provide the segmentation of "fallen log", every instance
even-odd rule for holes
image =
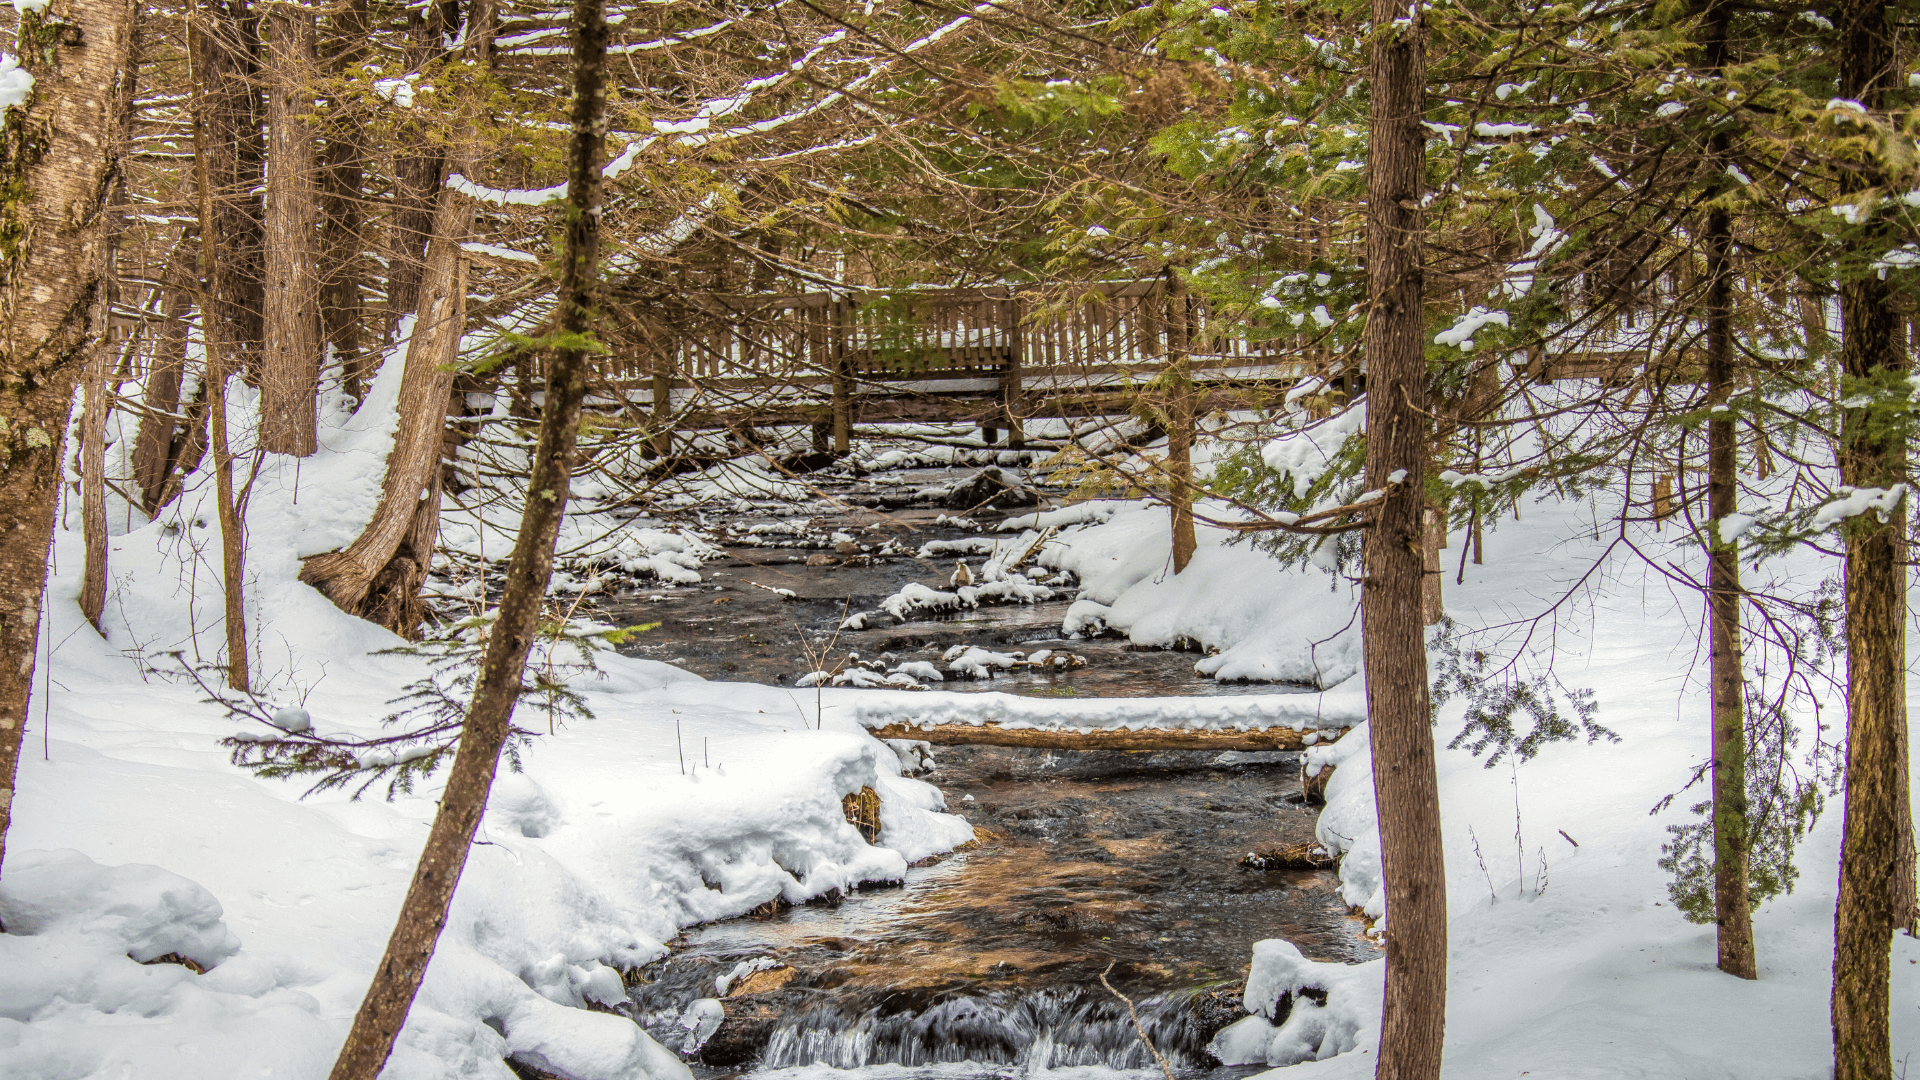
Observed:
[[[1267,751],[1304,749],[1306,732],[1285,728],[1249,730],[1169,729],[1103,729],[1085,733],[1071,729],[1009,728],[994,723],[972,724],[938,724],[924,727],[903,723],[895,723],[869,729],[878,738],[917,740],[937,745],[983,745],[1071,751],[1186,751],[1209,750]],[[1336,729],[1318,729],[1319,741],[1331,741],[1342,733]]]

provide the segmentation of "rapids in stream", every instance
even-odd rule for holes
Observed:
[[[1257,1069],[1220,1066],[1206,1048],[1216,1032],[1246,1014],[1239,997],[1254,941],[1286,937],[1312,959],[1362,961],[1378,953],[1342,902],[1332,871],[1246,869],[1242,857],[1311,839],[1318,808],[1304,802],[1299,753],[1064,751],[935,746],[931,781],[978,834],[968,849],[911,869],[903,885],[688,929],[630,992],[629,1014],[706,1077],[749,1073],[758,1080],[958,1080],[1068,1069],[1089,1074],[1161,1070],[1155,1052],[1179,1075],[1237,1077]],[[957,526],[931,506],[867,514],[842,502],[839,511],[770,530],[779,517],[749,508],[719,525],[729,537],[752,537],[702,568],[702,585],[646,588],[595,599],[594,608],[612,622],[661,624],[622,648],[713,678],[789,686],[826,656],[933,662],[954,645],[1067,651],[1087,661],[1073,670],[943,682],[937,689],[1087,697],[1289,693],[1288,686],[1218,683],[1193,673],[1193,653],[1132,647],[1124,638],[1064,639],[1059,631],[1072,588],[1041,604],[988,607],[866,630],[839,630],[845,615],[873,608],[909,581],[946,589],[953,559],[918,559],[911,553],[926,541],[990,535],[996,512]]]

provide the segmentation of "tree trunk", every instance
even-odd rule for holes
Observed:
[[[1198,547],[1193,513],[1192,448],[1194,431],[1193,392],[1190,364],[1192,312],[1183,279],[1169,268],[1167,282],[1169,355],[1164,377],[1167,385],[1168,499],[1170,508],[1172,564],[1176,575],[1186,568]]]
[[[1715,910],[1719,969],[1746,980],[1758,978],[1751,918],[1743,656],[1738,542],[1720,537],[1721,524],[1738,511],[1736,422],[1730,414],[1714,413],[1708,423],[1708,494],[1711,535],[1707,601],[1710,630],[1711,742],[1713,813],[1715,845]],[[1706,306],[1707,340],[1706,375],[1709,408],[1724,406],[1733,393],[1736,374],[1733,343],[1730,214],[1721,208],[1709,212],[1704,234],[1709,281]]]
[[[376,1080],[404,1023],[434,951],[492,783],[551,576],[554,550],[567,499],[586,381],[598,259],[600,181],[604,151],[603,69],[608,33],[601,0],[576,0],[573,19],[576,42],[564,263],[559,288],[558,322],[528,496],[497,618],[490,631],[474,697],[434,823],[386,951],[331,1075],[331,1080]]]
[[[1441,552],[1446,546],[1447,532],[1447,515],[1444,507],[1429,503],[1423,511],[1422,564],[1422,623],[1427,626],[1436,625],[1444,616],[1444,603]]]
[[[143,390],[145,410],[140,422],[133,455],[134,480],[139,489],[144,513],[151,517],[177,494],[185,474],[196,468],[205,449],[204,384],[184,403],[182,399],[190,316],[196,287],[186,269],[190,241],[185,240],[177,247],[162,278],[163,302],[161,323],[155,328],[152,355]]]
[[[420,151],[395,154],[394,189],[388,221],[387,338],[392,340],[400,318],[421,308],[422,292],[431,270],[424,257],[431,238],[441,235],[436,230],[438,195],[447,168],[445,153],[426,139],[415,139]],[[444,26],[439,5],[429,3],[409,10],[409,69],[416,70],[440,52]]]
[[[371,618],[375,610],[404,616],[397,622],[383,624],[406,636],[413,636],[419,623],[404,618],[418,606],[396,603],[387,593],[415,572],[423,577],[432,542],[415,546],[425,525],[420,516],[429,513],[437,523],[437,497],[437,489],[447,409],[465,318],[461,244],[471,230],[474,214],[472,202],[442,187],[419,314],[407,348],[398,403],[399,426],[387,464],[381,499],[368,526],[346,550],[309,557],[299,579],[320,590],[345,611]],[[399,559],[411,560],[416,568],[399,567],[387,574],[389,564]],[[373,589],[378,578],[383,591]]]
[[[321,351],[316,223],[317,210],[316,167],[313,132],[307,118],[315,108],[313,85],[315,24],[313,10],[298,3],[279,0],[268,11],[271,82],[269,93],[269,159],[265,222],[265,281],[264,338],[261,363],[260,446],[270,452],[306,457],[317,450],[317,396]]]
[[[0,224],[20,241],[0,264],[0,350],[0,537],[0,723],[0,861],[4,852],[35,664],[48,552],[56,517],[64,438],[78,369],[105,325],[100,300],[105,272],[102,197],[114,166],[112,128],[124,111],[115,98],[126,84],[136,6],[126,0],[56,0],[47,11],[22,13],[23,34],[63,25],[74,31],[48,35],[45,47],[22,50],[21,64],[36,80],[27,105],[6,110],[0,160],[11,194],[0,200]]]
[[[84,408],[79,427],[80,441],[80,482],[82,505],[82,529],[85,557],[78,604],[84,617],[96,630],[100,630],[106,592],[108,552],[108,540],[105,501],[105,440],[109,407],[107,399],[108,370],[114,359],[108,336],[104,333],[91,346],[85,365]]]
[[[1367,260],[1371,311],[1365,331],[1367,435],[1366,487],[1386,492],[1364,541],[1363,645],[1383,874],[1389,918],[1384,1013],[1376,1075],[1383,1080],[1434,1080],[1439,1076],[1444,1036],[1447,956],[1446,891],[1423,627],[1424,474],[1428,443],[1423,289],[1422,196],[1426,132],[1421,125],[1425,86],[1424,23],[1396,0],[1372,0],[1374,26],[1399,28],[1378,33],[1369,58],[1370,150],[1367,171]]]
[[[216,210],[210,169],[216,158],[209,151],[209,138],[221,105],[210,92],[208,69],[196,67],[193,73],[194,123],[193,129],[200,209],[200,234],[202,250],[202,296],[216,299],[211,312],[203,306],[201,327],[205,357],[210,440],[214,456],[217,515],[220,523],[227,683],[231,688],[245,692],[250,689],[249,656],[245,622],[245,534],[242,514],[234,498],[231,445],[228,437],[226,388],[229,377],[241,369],[235,361],[237,353],[227,335],[231,327],[218,316],[217,283],[222,280],[222,243],[217,239]],[[193,46],[201,57],[218,51],[201,40],[208,22],[202,18],[193,22]]]
[[[258,16],[248,8],[246,0],[215,0],[193,10],[190,60],[206,94],[202,121],[206,126],[206,168],[213,206],[211,225],[202,243],[212,242],[218,271],[206,311],[234,355],[235,369],[251,381],[257,379],[264,314],[261,190],[265,155],[260,129],[261,120]]]
[[[1908,766],[1903,758],[1905,572],[1899,561],[1902,512],[1886,522],[1870,513],[1851,520],[1846,531],[1845,584],[1848,684],[1848,723],[1843,830],[1832,997],[1835,1080],[1884,1080],[1892,1075],[1889,1019],[1890,937],[1904,914],[1894,911],[1901,865],[1899,814]],[[1906,358],[1891,286],[1869,271],[1840,283],[1842,318],[1841,368],[1844,376],[1858,380],[1906,368]],[[1882,109],[1894,76],[1891,31],[1882,5],[1856,0],[1838,13],[1843,44],[1838,93],[1873,110]],[[1904,452],[1897,436],[1871,421],[1866,409],[1848,409],[1842,421],[1840,463],[1842,483],[1855,486],[1887,486],[1904,480]],[[1871,187],[1878,178],[1869,172],[1843,171],[1842,188],[1851,192]]]
[[[333,102],[321,162],[319,205],[320,222],[319,259],[321,336],[324,343],[331,346],[334,362],[340,365],[341,387],[358,402],[372,374],[361,340],[364,214],[361,210],[364,150],[357,119],[340,104]],[[346,67],[363,59],[368,26],[365,0],[354,0],[330,12],[327,49],[335,77],[339,77]]]

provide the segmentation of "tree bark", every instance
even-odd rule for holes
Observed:
[[[1370,311],[1365,333],[1367,434],[1365,483],[1386,493],[1364,540],[1363,647],[1386,902],[1389,915],[1383,1025],[1375,1075],[1382,1080],[1434,1080],[1439,1076],[1444,1038],[1447,954],[1446,890],[1423,626],[1425,471],[1428,446],[1423,286],[1424,255],[1420,206],[1424,175],[1425,28],[1418,11],[1392,0],[1372,0],[1373,24],[1383,29],[1372,42],[1369,66],[1369,158],[1367,168],[1367,253]]]
[[[217,283],[222,280],[223,245],[216,237],[216,208],[210,171],[215,159],[207,144],[221,105],[211,94],[210,71],[196,66],[193,73],[195,159],[200,206],[200,234],[202,250],[202,296],[213,300],[211,311],[203,306],[201,328],[205,356],[210,441],[214,456],[217,515],[220,523],[227,685],[244,693],[250,689],[249,654],[245,622],[245,534],[243,516],[234,498],[231,445],[228,438],[226,385],[230,376],[242,369],[234,362],[237,351],[227,335],[231,327],[218,316]],[[210,20],[196,16],[190,27],[197,56],[208,56],[219,50],[202,40]]]
[[[1711,534],[1707,601],[1710,631],[1711,740],[1713,819],[1715,846],[1715,908],[1719,969],[1743,979],[1758,978],[1751,917],[1743,657],[1739,544],[1721,536],[1722,523],[1738,510],[1736,424],[1730,413],[1714,413],[1708,423],[1708,497]],[[1706,393],[1710,408],[1724,406],[1733,393],[1736,375],[1733,342],[1730,214],[1724,209],[1710,210],[1704,232],[1709,281],[1705,317],[1707,325]]]
[[[258,17],[243,0],[215,0],[193,9],[192,64],[205,89],[206,163],[214,211],[202,243],[212,242],[218,271],[209,302],[203,305],[234,354],[235,368],[250,381],[257,379],[264,318],[262,207],[260,198],[265,152],[260,129],[261,113]]]
[[[1192,311],[1183,280],[1169,268],[1167,282],[1169,356],[1164,378],[1167,384],[1168,488],[1171,528],[1171,554],[1175,575],[1185,570],[1197,549],[1197,538],[1193,512],[1193,475],[1191,454],[1194,434],[1194,406],[1190,362]]]
[[[308,118],[316,104],[313,92],[315,21],[313,11],[298,2],[275,0],[267,14],[270,67],[268,175],[265,221],[265,275],[264,336],[261,365],[260,446],[270,452],[306,457],[317,450],[317,401],[322,342],[319,314],[320,291],[316,228],[318,204],[314,135]]]
[[[1903,506],[1886,522],[1871,513],[1853,519],[1846,530],[1845,581],[1848,717],[1843,830],[1831,1009],[1836,1080],[1884,1080],[1892,1076],[1889,1017],[1891,935],[1905,915],[1895,911],[1903,832],[1897,819],[1908,774],[1901,731],[1906,722],[1904,632],[1905,572],[1899,561]],[[1869,270],[1841,283],[1843,376],[1861,380],[1907,367],[1891,286]],[[1883,5],[1865,0],[1853,0],[1837,14],[1843,43],[1838,93],[1872,110],[1882,109],[1894,76],[1892,34]],[[1840,462],[1841,482],[1858,487],[1886,487],[1904,480],[1904,451],[1897,437],[1870,419],[1867,409],[1848,409],[1842,421]],[[1876,182],[1872,173],[1847,169],[1842,174],[1842,189],[1858,192]]]
[[[340,103],[332,103],[321,159],[319,206],[320,221],[319,258],[321,336],[340,368],[341,386],[358,402],[372,374],[361,340],[364,213],[361,208],[365,150],[356,117]],[[364,58],[368,26],[366,0],[353,0],[330,11],[327,40],[328,61],[336,78],[349,66]]]
[[[439,146],[417,139],[414,147],[396,155],[394,165],[394,189],[388,221],[387,338],[391,341],[402,316],[419,310],[424,286],[431,271],[422,255],[438,234],[434,229],[439,189],[446,173],[447,157]],[[410,9],[408,61],[414,71],[440,52],[444,28],[440,5],[431,3]]]
[[[79,426],[80,442],[80,491],[82,502],[82,528],[85,556],[78,605],[84,617],[97,631],[102,629],[101,620],[106,592],[108,553],[108,540],[105,501],[105,439],[109,408],[107,400],[108,370],[114,358],[109,348],[110,340],[104,332],[91,346],[85,365],[84,409]]]
[[[142,398],[147,410],[140,421],[133,459],[134,476],[140,492],[143,511],[151,518],[179,493],[185,476],[197,468],[207,448],[206,389],[204,379],[184,402],[181,394],[186,372],[186,349],[196,287],[186,267],[189,240],[183,240],[176,249],[163,278],[163,317],[154,332],[153,352]]]
[[[605,99],[603,69],[608,37],[602,0],[574,0],[575,71],[564,246],[557,326],[528,498],[497,617],[489,633],[477,686],[438,811],[388,947],[331,1075],[331,1080],[375,1080],[389,1056],[431,959],[493,781],[552,572],[554,550],[566,503],[586,385],[597,275]]]
[[[419,315],[407,347],[398,404],[400,423],[387,464],[381,499],[368,526],[346,550],[313,556],[304,565],[299,578],[325,593],[341,609],[370,619],[378,611],[402,616],[388,627],[410,638],[417,630],[418,618],[408,623],[406,615],[419,612],[417,605],[396,604],[388,593],[405,579],[423,577],[432,547],[430,535],[423,547],[417,543],[427,527],[422,514],[437,522],[437,489],[447,409],[465,318],[461,244],[472,228],[473,204],[450,189],[442,188]],[[416,567],[387,569],[397,559],[411,560]]]
[[[34,669],[48,554],[57,511],[63,443],[78,369],[105,326],[99,302],[105,276],[103,204],[116,164],[111,133],[123,109],[116,96],[126,84],[136,6],[127,0],[56,0],[46,11],[22,14],[24,34],[49,32],[46,46],[22,50],[21,64],[36,80],[27,105],[6,110],[0,126],[0,168],[14,193],[0,200],[0,226],[21,239],[0,263],[0,350],[0,538],[0,745],[0,857],[3,861]]]

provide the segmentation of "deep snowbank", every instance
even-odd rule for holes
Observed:
[[[1656,865],[1668,825],[1689,820],[1686,796],[1658,815],[1648,811],[1687,783],[1708,752],[1707,707],[1692,636],[1700,624],[1700,598],[1634,566],[1616,565],[1592,589],[1582,588],[1553,629],[1557,672],[1570,685],[1591,687],[1619,743],[1558,743],[1527,764],[1486,769],[1465,751],[1445,749],[1459,725],[1457,706],[1444,709],[1435,728],[1447,869],[1450,951],[1446,1076],[1621,1077],[1625,1076],[1805,1080],[1832,1074],[1828,1002],[1841,812],[1835,797],[1796,854],[1802,875],[1793,894],[1759,906],[1754,918],[1761,978],[1748,983],[1717,971],[1713,927],[1687,923],[1667,899],[1667,874]],[[1298,1064],[1272,1079],[1373,1076],[1384,962],[1332,970],[1272,950],[1256,953],[1247,999],[1250,1009],[1285,986],[1323,988],[1328,1000],[1277,1027],[1258,1017],[1236,1024],[1231,1048],[1242,1061]],[[1468,625],[1490,626],[1539,612],[1570,588],[1600,547],[1584,507],[1545,502],[1487,536],[1485,566],[1469,566],[1464,587],[1447,580],[1448,612]],[[1308,754],[1342,762],[1329,784],[1318,836],[1344,855],[1340,873],[1344,898],[1376,915],[1384,909],[1366,727]],[[1894,940],[1893,1053],[1897,1062],[1920,1050],[1920,941],[1899,934]],[[1696,553],[1669,529],[1635,539],[1678,567],[1696,564]],[[1805,585],[1836,569],[1817,558],[1798,556],[1765,569]],[[1825,723],[1837,722],[1838,702],[1828,702]],[[1797,718],[1810,738],[1814,717]]]
[[[1083,588],[1068,615],[1067,632],[1083,631],[1098,623],[1125,633],[1134,644],[1159,648],[1193,642],[1212,653],[1196,663],[1196,671],[1223,681],[1274,681],[1332,687],[1349,679],[1360,669],[1357,596],[1348,580],[1311,568],[1286,567],[1246,543],[1230,544],[1232,533],[1202,525],[1196,529],[1198,548],[1187,568],[1176,576],[1172,571],[1169,517],[1165,507],[1144,503],[1088,503],[1018,520],[1029,527],[1061,526],[1061,532],[1036,559],[1043,565],[1073,571]],[[1229,508],[1209,507],[1214,516],[1228,516]]]
[[[220,648],[219,529],[204,483],[150,524],[116,512],[104,636],[80,619],[75,602],[83,556],[77,532],[58,532],[27,758],[21,766],[0,909],[0,1074],[9,1078],[325,1076],[379,958],[436,806],[437,781],[388,803],[328,793],[302,799],[303,783],[259,779],[231,765],[217,740],[237,727],[195,687],[158,673],[154,660],[175,651],[187,662],[214,661]],[[967,823],[944,813],[938,790],[902,776],[896,753],[850,723],[800,723],[793,696],[706,682],[664,664],[603,655],[601,677],[574,681],[594,713],[540,738],[522,754],[524,773],[503,770],[431,967],[386,1074],[392,1080],[507,1076],[506,1055],[579,1080],[686,1077],[685,1067],[628,1020],[579,1007],[621,997],[621,973],[655,957],[682,925],[903,875],[909,862],[971,838]],[[318,729],[374,733],[403,687],[426,671],[418,657],[371,655],[400,639],[343,613],[295,579],[301,557],[351,541],[374,507],[390,435],[399,364],[387,363],[358,416],[328,410],[320,453],[299,462],[268,454],[251,486],[247,605],[254,684],[281,704],[304,704]],[[870,785],[881,794],[883,834],[875,847],[844,819],[840,797]],[[233,430],[251,430],[251,395],[235,383]],[[174,952],[210,970],[140,963]]]

